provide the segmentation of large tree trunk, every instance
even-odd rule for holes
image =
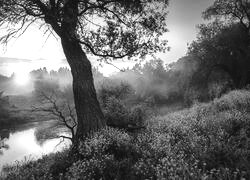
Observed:
[[[73,89],[75,105],[77,116],[78,124],[76,132],[76,143],[90,133],[97,130],[97,129],[101,128],[106,125],[99,103],[97,99],[96,92],[94,85],[92,71],[91,64],[86,55],[83,51],[81,46],[79,42],[70,40],[66,38],[61,37],[61,41],[64,52],[68,62],[71,68],[73,79]]]

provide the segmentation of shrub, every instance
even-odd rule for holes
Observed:
[[[147,108],[145,106],[141,105],[137,105],[135,106],[130,109],[129,120],[130,124],[134,125],[138,127],[140,127],[144,126],[146,118],[147,118]]]
[[[53,157],[52,156],[48,157],[43,157],[43,158],[36,161],[29,161],[31,160],[16,163],[16,165],[9,167],[4,167],[4,171],[6,175],[6,179],[9,180],[14,180],[18,179],[22,180],[31,179],[36,179],[40,180],[45,179],[52,179],[52,177],[49,173],[49,168],[53,160],[49,158]]]
[[[104,109],[103,107],[104,116],[108,125],[112,127],[125,128],[125,129],[129,127],[127,126],[141,127],[144,125],[147,115],[147,109],[142,105],[137,105],[130,108],[129,108],[120,100],[114,97],[109,97],[106,103],[106,105]]]
[[[105,119],[106,119],[107,125],[115,127],[125,128],[128,125],[129,121],[128,114],[129,116],[129,111],[121,101],[121,100],[115,98],[115,97],[111,97],[107,99],[106,106],[103,110]]]
[[[213,102],[213,106],[215,106],[214,108],[218,110],[219,111],[229,110],[233,109],[237,109],[241,111],[245,111],[249,112],[250,110],[250,91],[248,90],[234,90],[236,91],[232,91],[227,94],[223,95],[220,99],[215,99]]]
[[[98,132],[83,142],[80,147],[81,159],[72,165],[66,175],[67,179],[129,179],[133,180],[156,179],[222,179],[236,177],[244,178],[245,176],[244,172],[235,169],[235,170],[224,168],[206,170],[206,164],[196,160],[192,157],[187,158],[184,152],[176,150],[176,147],[172,146],[170,142],[172,137],[161,132],[157,132],[148,130],[135,136],[122,131],[111,128],[107,128]]]
[[[130,135],[123,131],[117,130],[112,128],[108,128],[100,131],[95,134],[91,137],[82,142],[80,146],[79,151],[81,155],[81,159],[72,165],[69,170],[67,177],[70,179],[115,179],[119,176],[124,172],[124,168],[128,170],[125,173],[129,173],[130,167],[128,159],[132,159],[132,158],[136,152],[132,145],[132,140]],[[123,171],[120,170],[123,169]]]
[[[129,96],[133,91],[133,90],[132,86],[125,82],[117,82],[113,80],[107,80],[105,81],[104,81],[100,88],[98,90],[97,95],[98,93],[98,98],[100,102],[103,107],[106,107],[107,103],[108,103],[110,98],[114,98],[117,99],[122,100]]]
[[[37,160],[29,159],[24,159],[26,160],[20,162],[16,162],[16,164],[12,166],[5,166],[3,169],[5,175],[4,179],[9,180],[17,180],[15,179],[22,180],[32,179],[41,180],[58,179],[63,176],[63,173],[65,173],[67,168],[72,164],[71,160],[68,156],[68,151],[62,151],[64,152],[60,152],[53,154],[43,156],[42,158]]]

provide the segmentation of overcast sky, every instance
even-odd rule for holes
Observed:
[[[46,39],[40,31],[36,27],[32,27],[22,36],[18,39],[10,42],[6,50],[1,44],[0,47],[0,74],[9,75],[13,72],[19,71],[30,71],[30,70],[45,66],[49,69],[57,69],[61,66],[66,66],[66,63],[61,59],[65,59],[59,40],[57,40],[53,37]],[[167,63],[175,61],[179,58],[185,55],[187,48],[187,43],[191,42],[195,39],[197,32],[196,25],[204,22],[201,17],[201,13],[210,5],[212,4],[214,0],[171,0],[169,8],[169,14],[167,19],[169,32],[166,34],[171,50],[165,54],[161,54],[158,56]],[[109,65],[105,65],[102,69],[103,73],[106,74],[116,71],[116,69]],[[119,62],[115,64],[121,68],[130,64]],[[11,60],[5,57],[16,58],[21,60]]]

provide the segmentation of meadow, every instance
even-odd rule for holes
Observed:
[[[28,161],[4,168],[5,175],[5,179],[114,179],[210,179],[242,179],[250,179],[250,120],[250,91],[246,89],[231,91],[221,97],[206,103],[197,103],[189,108],[173,112],[163,116],[151,116],[144,121],[145,128],[130,132],[126,130],[108,127],[101,130],[95,133],[82,142],[79,148],[79,155],[73,159],[69,149],[66,149],[62,152],[47,155],[36,161]]]

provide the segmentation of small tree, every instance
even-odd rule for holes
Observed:
[[[167,13],[166,8],[169,0],[72,0],[0,0],[0,23],[1,27],[7,26],[7,32],[0,40],[5,43],[12,37],[18,36],[34,23],[38,23],[50,34],[55,34],[60,37],[63,50],[67,60],[70,66],[73,78],[73,90],[78,123],[76,134],[78,138],[82,138],[90,132],[106,125],[96,95],[92,74],[91,65],[85,53],[91,53],[102,58],[106,62],[119,58],[138,56],[144,57],[148,54],[166,50],[166,41],[161,41],[161,35],[167,31],[165,19]]]

